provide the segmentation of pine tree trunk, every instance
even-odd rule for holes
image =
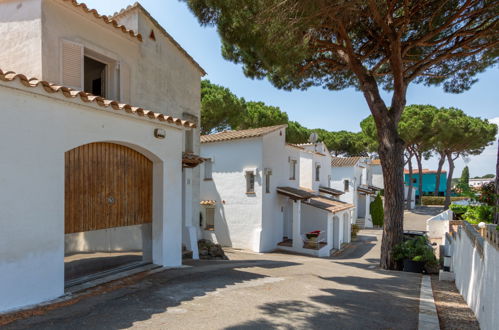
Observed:
[[[412,201],[413,181],[413,175],[412,158],[413,154],[410,150],[409,152],[409,156],[408,165],[409,173],[408,175],[409,183],[406,201],[406,207],[409,211],[411,208]]]
[[[397,131],[398,124],[385,119],[382,124],[382,130],[378,129],[378,134],[380,138],[379,155],[381,160],[384,180],[385,197],[384,204],[384,222],[380,266],[384,269],[396,269],[397,264],[393,257],[391,252],[394,246],[402,242],[403,238],[404,192],[404,169],[404,158],[403,154],[404,148],[404,143],[400,138]]]
[[[422,205],[422,199],[423,193],[422,189],[423,185],[423,179],[422,160],[422,153],[420,152],[416,152],[415,155],[417,161],[418,167],[418,183],[419,201],[418,205]]]
[[[435,187],[434,196],[438,196],[439,195],[440,183],[440,179],[443,166],[445,162],[445,155],[441,153],[438,165],[438,168],[436,176],[436,183]]]
[[[452,153],[447,153],[447,158],[449,166],[449,170],[447,178],[446,195],[444,206],[444,210],[448,209],[451,203],[451,194],[452,182],[453,172],[455,167],[453,158],[452,157]]]

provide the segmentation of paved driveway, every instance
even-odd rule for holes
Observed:
[[[406,211],[404,213],[404,230],[409,230],[426,231],[426,220],[436,215],[437,215],[443,211],[443,207],[439,206],[417,206],[414,210]]]
[[[151,275],[133,284],[114,291],[84,299],[75,304],[51,311],[43,315],[11,323],[6,329],[121,329],[128,328],[165,329],[361,329],[417,329],[420,275],[407,273],[382,271],[378,267],[381,231],[365,230],[356,242],[341,255],[330,259],[322,259],[279,253],[261,255],[229,250],[230,261],[192,261],[189,268],[165,271]]]

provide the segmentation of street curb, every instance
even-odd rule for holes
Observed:
[[[425,330],[432,329],[438,330],[440,329],[438,316],[435,305],[431,283],[431,277],[427,275],[423,275],[421,282],[420,297],[419,316],[418,329]]]

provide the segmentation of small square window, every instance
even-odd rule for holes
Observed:
[[[250,194],[254,194],[255,192],[255,175],[253,171],[247,171],[246,174],[246,193]]]

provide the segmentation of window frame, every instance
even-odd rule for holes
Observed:
[[[245,170],[246,184],[246,194],[256,194],[255,189],[256,176],[254,171],[251,171],[247,170],[246,172]]]
[[[214,231],[215,229],[215,206],[205,206],[205,212],[204,220],[203,229],[209,231]],[[211,220],[212,224],[209,224],[209,219],[210,219],[209,215],[213,216],[211,218]]]
[[[296,180],[296,170],[297,160],[295,159],[290,159],[290,171],[289,180]]]
[[[316,164],[315,169],[315,181],[318,182],[320,181],[320,172],[321,166],[320,164]]]

